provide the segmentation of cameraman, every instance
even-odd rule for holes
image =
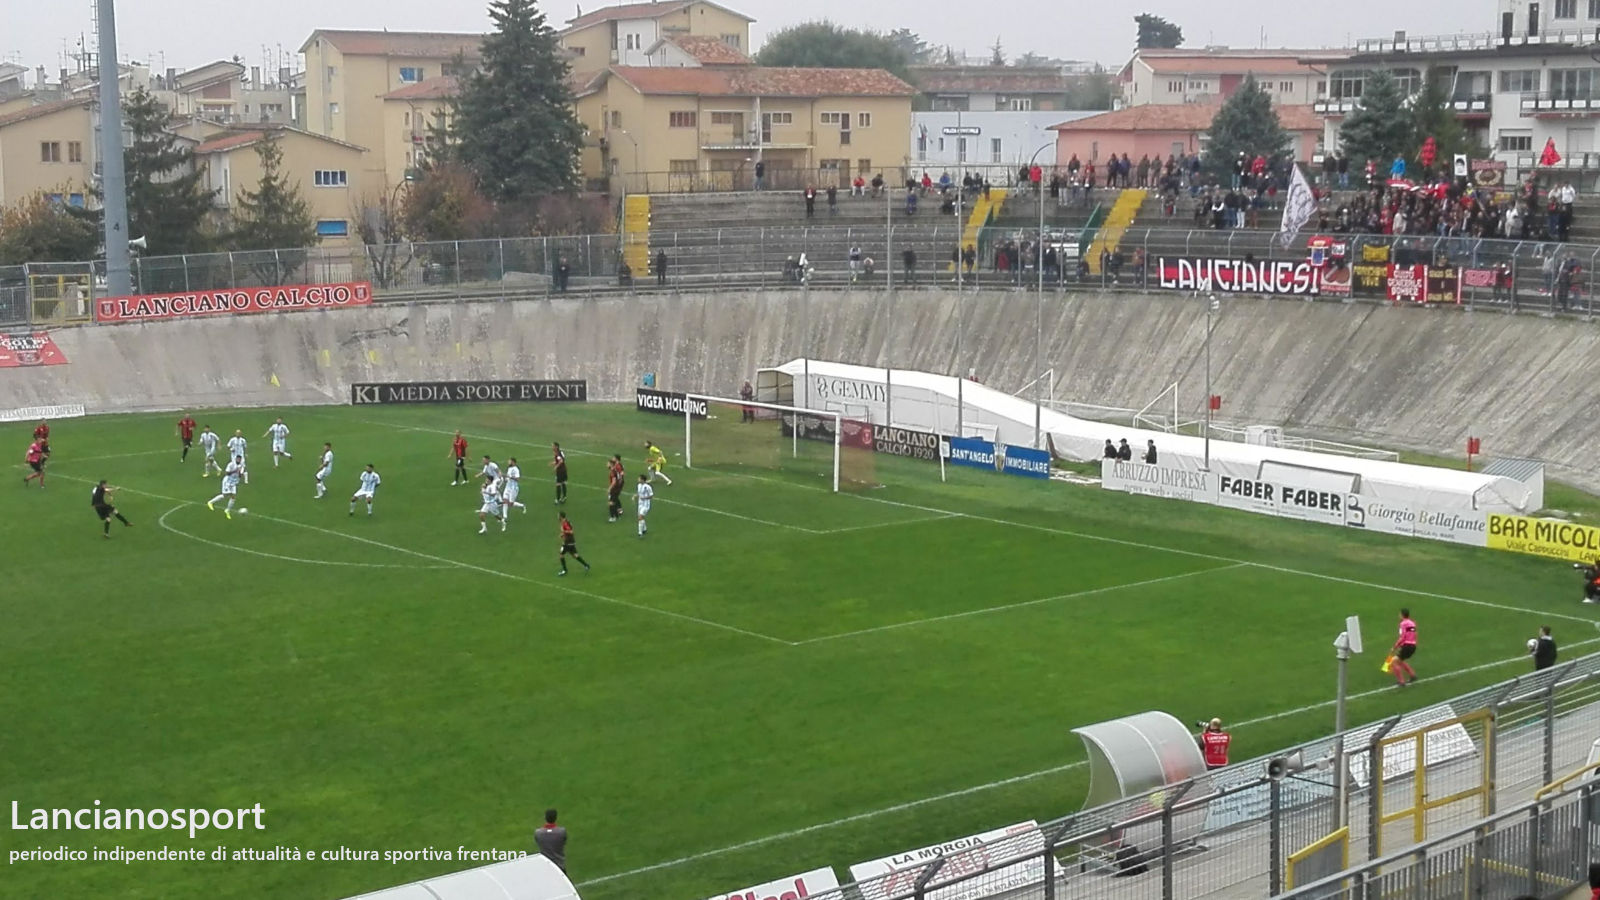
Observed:
[[[1232,736],[1223,729],[1221,718],[1212,718],[1209,723],[1201,722],[1195,723],[1203,729],[1197,739],[1202,752],[1204,761],[1208,770],[1224,769],[1228,764],[1228,754]]]

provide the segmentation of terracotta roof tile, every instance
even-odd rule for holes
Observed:
[[[197,154],[204,154],[234,149],[238,147],[251,145],[264,138],[265,132],[254,131],[247,132],[223,134],[201,143],[193,150]]]
[[[197,154],[203,154],[231,150],[254,144],[272,134],[300,134],[321,141],[359,151],[365,152],[365,148],[329,137],[280,124],[267,124],[265,125],[244,125],[234,126],[229,132],[217,135],[199,144],[193,151]]]
[[[746,54],[716,37],[704,35],[683,35],[669,38],[665,42],[674,44],[703,65],[750,65],[752,61]]]
[[[444,99],[453,96],[458,89],[458,80],[453,76],[434,76],[413,84],[407,85],[383,95],[384,100],[419,100]]]
[[[627,67],[615,66],[608,70],[644,94],[680,94],[705,96],[762,97],[910,96],[916,93],[915,88],[886,71],[879,69],[861,69],[741,67],[694,68],[688,67]]]
[[[1208,129],[1220,108],[1220,103],[1170,105],[1147,104],[1099,114],[1050,126],[1051,131],[1127,131],[1200,132]],[[1275,106],[1282,127],[1293,132],[1322,131],[1323,123],[1310,106]]]
[[[911,69],[912,76],[924,93],[1044,93],[1065,93],[1069,88],[1069,79],[1053,68],[1043,67],[945,66],[918,66]]]
[[[22,109],[0,116],[0,128],[38,118],[68,109],[91,106],[93,97],[82,97],[39,104]]]
[[[450,58],[460,53],[469,59],[477,59],[484,34],[334,30],[318,29],[306,42],[302,50],[319,36],[344,54],[397,57]]]

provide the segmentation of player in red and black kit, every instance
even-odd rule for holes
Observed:
[[[42,420],[33,432],[33,438],[37,441],[47,444],[50,432],[50,428],[47,421]]]
[[[591,569],[590,565],[578,554],[573,527],[563,511],[558,513],[562,543],[558,556],[560,567],[559,576],[567,575],[566,557],[570,555],[583,566],[586,573]]]
[[[556,483],[555,494],[555,501],[557,505],[564,504],[567,497],[567,488],[568,472],[565,456],[558,443],[553,443],[553,456],[550,466],[554,470]]]
[[[182,445],[181,462],[185,461],[192,444],[196,422],[186,413],[183,418],[178,421],[177,428]]]
[[[467,472],[465,462],[468,444],[466,440],[458,429],[455,433],[452,445],[452,453],[455,465],[452,483],[453,486],[470,482],[470,477]]]
[[[25,487],[32,479],[38,479],[41,489],[45,486],[44,466],[48,459],[48,443],[42,439],[36,438],[30,445],[24,459],[33,471],[22,480]]]
[[[608,522],[617,522],[622,512],[621,494],[625,484],[625,474],[620,455],[614,455],[608,463],[609,480],[608,487]]]

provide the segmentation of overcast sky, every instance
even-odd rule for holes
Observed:
[[[1188,47],[1217,42],[1243,48],[1264,46],[1306,48],[1343,45],[1351,38],[1388,36],[1397,28],[1416,34],[1488,31],[1494,27],[1494,6],[1487,2],[1462,5],[1444,0],[1301,2],[1276,7],[1249,0],[1150,0],[1129,6],[1112,0],[1065,3],[1055,0],[1010,0],[998,6],[937,0],[806,0],[727,0],[725,4],[757,19],[752,36],[757,48],[765,33],[798,21],[826,17],[845,25],[883,30],[909,26],[931,44],[952,46],[977,56],[999,37],[1009,58],[1030,51],[1059,58],[1095,60],[1113,67],[1126,60],[1134,42],[1133,14],[1148,10],[1182,26]],[[164,0],[117,0],[120,55],[162,67],[187,68],[238,54],[247,65],[264,65],[282,49],[292,56],[312,30],[319,27],[406,30],[481,31],[490,27],[482,0],[211,0],[194,4]],[[91,28],[94,0],[0,0],[0,58],[57,71]],[[555,23],[563,22],[576,14],[573,2],[559,2],[544,8]],[[605,4],[583,3],[590,10]]]

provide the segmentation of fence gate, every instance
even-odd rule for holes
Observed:
[[[94,272],[89,264],[59,263],[28,266],[28,292],[31,299],[31,319],[34,324],[61,324],[91,321],[94,311]]]
[[[1285,890],[1291,890],[1298,885],[1306,885],[1342,872],[1349,867],[1349,826],[1340,828],[1321,839],[1286,857]],[[1330,891],[1330,895],[1336,895],[1338,891]]]
[[[1372,841],[1374,856],[1383,852],[1385,838],[1398,839],[1405,845],[1424,842],[1430,826],[1488,816],[1493,813],[1494,769],[1494,712],[1486,708],[1467,715],[1427,724],[1407,733],[1382,738],[1366,753],[1351,758],[1352,775],[1358,783],[1364,783],[1367,756],[1378,761],[1369,767],[1372,786]],[[1388,829],[1393,822],[1410,822],[1410,829]]]

